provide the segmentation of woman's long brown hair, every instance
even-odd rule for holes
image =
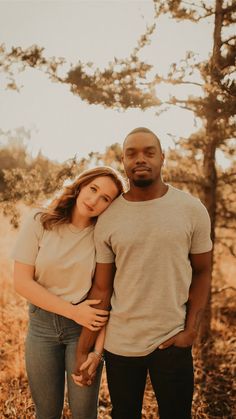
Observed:
[[[72,210],[76,202],[77,197],[82,187],[85,186],[91,182],[96,178],[102,176],[109,176],[114,182],[118,189],[118,196],[125,191],[125,182],[121,175],[117,171],[110,167],[106,166],[99,166],[92,169],[87,170],[80,174],[78,178],[71,185],[67,186],[59,197],[54,199],[49,206],[36,214],[36,216],[40,216],[40,220],[43,226],[46,230],[50,230],[57,226],[70,223],[72,215]]]

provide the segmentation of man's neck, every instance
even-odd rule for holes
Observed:
[[[157,182],[159,183],[154,184],[144,187],[138,187],[132,184],[131,183],[130,188],[128,192],[123,195],[126,200],[131,201],[145,201],[159,198],[166,194],[168,190],[168,185],[167,185],[161,181]]]

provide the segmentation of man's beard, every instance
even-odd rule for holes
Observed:
[[[153,182],[153,179],[135,179],[137,180],[132,180],[134,185],[134,186],[139,187],[146,187],[150,186]]]

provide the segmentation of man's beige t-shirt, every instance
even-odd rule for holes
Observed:
[[[192,275],[192,271],[189,258],[190,253],[202,253],[210,251],[212,247],[212,243],[210,239],[210,220],[206,209],[200,201],[189,194],[169,186],[167,193],[162,197],[157,199],[139,202],[128,201],[122,196],[118,197],[100,217],[95,228],[95,243],[97,255],[97,262],[104,263],[115,262],[117,268],[114,281],[114,291],[111,302],[112,308],[106,334],[105,347],[110,352],[125,356],[141,356],[152,352],[160,344],[180,331],[184,329],[187,302]]]
[[[95,265],[94,226],[90,226],[82,230],[71,224],[65,224],[52,230],[45,230],[40,221],[40,217],[35,215],[38,211],[33,210],[23,225],[12,253],[12,258],[19,262],[35,266],[35,280],[51,292],[69,302],[77,303],[86,298],[88,292],[91,286]]]

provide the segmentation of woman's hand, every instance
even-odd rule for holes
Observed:
[[[88,355],[87,359],[82,363],[79,370],[81,374],[75,375],[77,374],[72,374],[72,377],[75,383],[76,384],[82,387],[82,386],[87,385],[91,385],[94,379],[96,374],[96,370],[100,362],[101,362],[102,356],[101,356],[94,352],[90,352]],[[83,372],[85,372],[86,370],[86,376],[89,377],[86,384],[83,383]]]
[[[89,330],[94,331],[98,331],[107,323],[109,315],[109,311],[95,308],[91,306],[98,304],[102,301],[100,300],[86,300],[76,305],[72,305],[72,314],[71,318],[77,323],[88,328]]]

